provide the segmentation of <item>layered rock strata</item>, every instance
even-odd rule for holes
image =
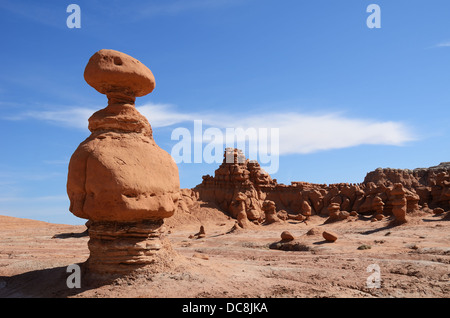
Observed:
[[[254,223],[271,223],[279,221],[285,213],[290,219],[304,219],[300,216],[320,215],[329,217],[330,221],[336,221],[345,219],[352,213],[358,215],[372,215],[374,220],[380,220],[399,211],[400,207],[408,213],[419,210],[428,211],[437,207],[441,207],[445,210],[450,210],[450,163],[443,163],[438,166],[427,169],[404,170],[394,169],[378,169],[367,174],[364,182],[356,184],[343,183],[337,184],[315,184],[304,182],[293,182],[289,185],[280,184],[262,169],[256,161],[247,160],[240,149],[226,148],[223,162],[215,172],[214,176],[207,175],[203,177],[203,182],[192,190],[196,197],[204,201],[211,202],[234,218],[238,216],[242,220],[244,215]],[[395,183],[401,184],[404,192],[402,202],[406,205],[399,205]],[[399,215],[400,223],[404,221]]]

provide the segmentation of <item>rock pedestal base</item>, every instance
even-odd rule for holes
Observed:
[[[131,223],[111,222],[92,222],[89,228],[89,234],[90,238],[88,245],[90,252],[90,256],[87,262],[87,266],[90,272],[111,274],[128,273],[152,264],[159,263],[160,259],[165,257],[173,250],[161,239],[163,220],[157,221],[143,221]]]

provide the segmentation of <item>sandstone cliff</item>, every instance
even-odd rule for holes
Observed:
[[[440,207],[446,210],[450,210],[450,163],[443,163],[434,167],[411,170],[391,169],[378,169],[368,173],[363,182],[358,184],[341,183],[337,184],[316,184],[304,182],[293,182],[289,185],[280,184],[261,168],[257,162],[246,159],[240,149],[226,148],[223,162],[215,172],[214,176],[206,175],[198,186],[191,190],[191,199],[198,199],[215,205],[230,216],[239,220],[239,224],[243,224],[243,218],[257,224],[264,223],[270,223],[290,218],[300,220],[313,215],[330,216],[333,220],[345,219],[350,213],[377,216],[374,220],[379,220],[384,216],[393,215],[393,211],[404,210],[408,213],[421,210],[429,213],[432,208]],[[395,184],[402,189],[401,201],[406,203],[399,206],[399,199]]]

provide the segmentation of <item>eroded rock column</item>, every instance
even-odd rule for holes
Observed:
[[[405,195],[406,192],[401,183],[395,183],[393,188],[391,191],[391,195],[393,196],[392,201],[393,209],[392,207],[392,212],[395,218],[394,223],[397,224],[402,224],[407,222],[406,216],[407,210],[407,201]]]
[[[170,155],[156,144],[152,135],[152,129],[146,118],[137,111],[134,105],[135,98],[151,93],[155,86],[153,73],[143,64],[129,55],[113,50],[100,50],[91,57],[85,69],[84,77],[87,83],[108,98],[108,106],[94,113],[89,119],[89,128],[91,135],[81,143],[72,156],[69,165],[67,190],[70,201],[70,211],[76,216],[90,220],[89,243],[90,256],[87,262],[89,270],[99,272],[126,272],[143,266],[160,262],[170,250],[170,246],[161,239],[164,219],[173,215],[178,204],[180,193],[178,168]]]

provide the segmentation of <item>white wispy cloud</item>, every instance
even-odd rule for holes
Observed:
[[[145,105],[138,108],[149,120],[153,127],[170,126],[196,120],[202,120],[202,124],[206,127],[216,127],[225,132],[226,128],[241,128],[245,130],[252,128],[258,129],[262,128],[266,129],[275,128],[279,130],[279,148],[280,154],[293,154],[297,153],[304,154],[325,150],[347,148],[362,145],[387,145],[400,146],[417,139],[412,129],[402,122],[388,121],[379,121],[368,119],[346,117],[343,113],[309,114],[294,112],[261,113],[257,114],[233,116],[226,113],[193,113],[189,114],[177,112],[173,107],[165,108],[160,105]]]
[[[87,129],[88,125],[88,118],[97,110],[92,108],[76,107],[72,107],[74,108],[69,108],[57,110],[31,111],[22,113],[4,118],[5,119],[15,120],[34,119],[50,122],[67,127],[82,129]]]
[[[50,195],[48,196],[33,197],[23,196],[0,196],[0,203],[7,202],[15,202],[28,203],[49,202],[63,202],[68,201],[68,196],[66,195]]]
[[[265,119],[271,128],[279,127],[280,137],[279,150],[281,154],[291,154],[298,153],[305,154],[319,151],[352,147],[362,145],[392,145],[399,146],[414,139],[412,132],[404,124],[390,121],[382,122],[367,119],[351,118],[347,118],[340,114],[309,115],[307,114],[292,113],[288,114],[276,114],[266,115]],[[258,124],[259,118],[253,118],[248,123]]]
[[[334,149],[339,149],[363,145],[385,145],[400,146],[416,139],[411,129],[401,122],[385,121],[378,121],[356,118],[347,118],[341,114],[336,113],[326,114],[305,114],[292,112],[290,113],[268,113],[251,116],[242,116],[235,118],[223,114],[217,115],[212,121],[210,116],[196,118],[203,120],[203,125],[217,127],[225,131],[226,128],[241,128],[245,131],[250,132],[249,128],[253,128],[258,132],[260,128],[266,129],[270,137],[271,132],[267,129],[276,128],[279,132],[279,154],[305,154]],[[262,137],[258,134],[249,134],[242,137],[250,141],[255,138]]]
[[[92,107],[64,107],[62,110],[60,106],[59,109],[32,111],[24,112],[12,115],[2,116],[2,119],[7,120],[15,120],[36,119],[71,128],[83,129],[87,129],[89,116],[100,109]],[[173,125],[185,121],[191,120],[197,116],[195,116],[178,112],[172,104],[164,104],[151,103],[141,106],[137,106],[136,109],[150,120],[152,127],[164,127]]]
[[[444,41],[442,42],[441,42],[437,44],[434,46],[435,48],[450,47],[450,41]]]
[[[298,112],[276,112],[234,116],[224,112],[220,113],[216,112],[190,113],[178,111],[174,105],[166,104],[155,104],[150,103],[136,107],[149,121],[153,128],[176,126],[181,127],[185,124],[197,120],[202,120],[203,129],[210,127],[215,127],[225,132],[226,128],[241,128],[245,130],[249,128],[279,129],[279,154],[305,154],[334,149],[339,149],[364,145],[385,145],[400,146],[417,139],[412,129],[402,122],[373,120],[365,118],[352,118],[342,113],[319,113],[309,114]],[[32,118],[50,122],[68,127],[86,129],[89,118],[96,109],[76,107],[62,110],[28,112],[8,119],[18,119]]]
[[[136,109],[143,115],[148,119],[152,126],[156,128],[161,127],[171,126],[177,124],[181,122],[191,121],[197,116],[190,114],[182,113],[176,110],[174,105],[168,104],[156,104],[150,103],[142,106],[137,106]]]

